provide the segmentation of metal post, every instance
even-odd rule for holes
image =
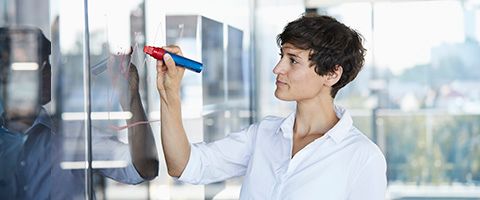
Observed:
[[[85,196],[86,200],[94,200],[93,196],[92,171],[92,159],[91,122],[91,106],[90,77],[90,69],[89,34],[88,11],[88,0],[84,0],[84,34],[83,41],[84,45],[83,52],[83,58],[84,66],[83,64],[84,90],[84,99],[85,121],[85,139],[86,137],[85,146],[85,156],[87,167],[85,177],[86,194]]]
[[[371,116],[372,124],[371,122],[372,138],[371,138],[378,146],[378,126],[377,121],[378,115],[378,111],[381,107],[381,99],[380,94],[381,88],[380,88],[374,87],[376,88],[371,88],[372,94],[375,97],[376,103],[375,107],[372,110]],[[370,2],[371,8],[371,28],[372,34],[371,38],[372,48],[371,46],[372,52],[372,78],[370,78],[376,82],[377,82],[379,78],[376,67],[375,56],[375,40],[374,36],[375,28],[374,2]],[[383,147],[379,147],[382,148],[383,150]]]
[[[250,37],[248,53],[249,52],[248,66],[249,78],[250,89],[249,92],[249,109],[250,113],[249,124],[252,124],[257,121],[259,111],[258,109],[259,101],[258,96],[258,91],[256,86],[260,77],[260,73],[256,73],[256,68],[252,67],[257,64],[255,60],[256,58],[256,46],[257,48],[255,32],[256,31],[257,9],[257,0],[250,0],[249,5],[250,11],[253,13],[249,17]]]

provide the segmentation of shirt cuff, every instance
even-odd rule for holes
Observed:
[[[129,163],[125,170],[126,170],[127,175],[127,179],[126,183],[131,184],[137,184],[141,183],[147,179],[144,179],[139,173],[132,162],[129,162]]]
[[[140,175],[131,162],[128,162],[127,166],[126,166],[122,168],[106,168],[96,169],[96,172],[98,172],[104,176],[108,177],[116,181],[126,184],[134,184],[132,185],[138,184],[143,182],[144,180]]]
[[[198,184],[199,182],[198,178],[201,171],[200,166],[201,163],[199,159],[200,159],[195,145],[194,144],[190,144],[191,149],[190,154],[190,156],[186,166],[182,173],[178,179],[180,181],[192,184]]]

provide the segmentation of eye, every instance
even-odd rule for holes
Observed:
[[[291,58],[290,57],[290,62],[293,64],[297,64],[298,63],[295,59]]]

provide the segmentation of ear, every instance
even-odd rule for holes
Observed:
[[[342,75],[343,71],[343,67],[339,65],[335,65],[335,67],[334,71],[327,74],[326,77],[326,83],[324,83],[330,87],[331,87],[338,82]]]

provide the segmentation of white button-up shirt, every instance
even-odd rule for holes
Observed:
[[[310,199],[333,200],[384,200],[387,182],[386,177],[386,161],[380,149],[353,125],[351,116],[345,109],[335,106],[336,114],[340,119],[336,125],[323,136],[315,140],[296,153],[292,159],[293,133],[293,127],[295,119],[295,113],[290,114],[287,118],[267,117],[261,121],[240,132],[230,134],[222,139],[209,144],[203,143],[192,144],[189,161],[179,180],[194,184],[206,184],[244,175],[240,199],[286,199],[305,200]]]

